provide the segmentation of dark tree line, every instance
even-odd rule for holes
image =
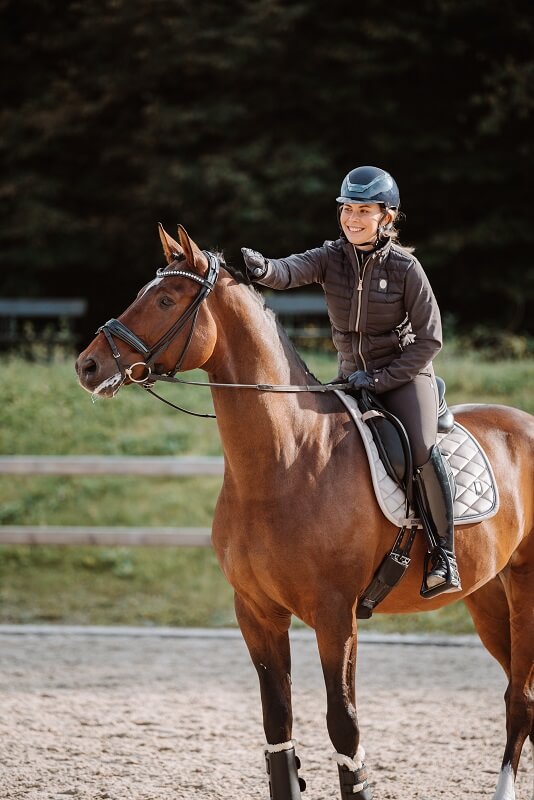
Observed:
[[[336,236],[335,198],[345,171],[364,162],[390,169],[399,182],[404,213],[403,242],[415,245],[443,309],[467,328],[475,322],[513,331],[533,331],[534,268],[533,264],[532,179],[534,87],[534,13],[531,0],[430,0],[390,5],[374,0],[356,6],[339,0],[224,0],[65,0],[0,0],[2,37],[0,148],[2,159],[0,190],[2,206],[0,295],[7,296],[86,296],[90,302],[89,328],[123,309],[125,302],[161,262],[155,223],[160,220],[171,230],[179,220],[203,247],[223,248],[229,261],[239,262],[241,245],[252,246],[274,257],[301,250]]]

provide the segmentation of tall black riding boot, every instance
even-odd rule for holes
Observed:
[[[461,585],[454,550],[454,532],[453,495],[448,473],[442,456],[437,445],[435,445],[427,462],[416,470],[415,475],[421,514],[426,519],[436,544],[425,564],[425,572],[420,594],[427,599],[442,593],[461,591]],[[426,571],[430,560],[432,568]]]

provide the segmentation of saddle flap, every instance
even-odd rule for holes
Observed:
[[[372,434],[377,450],[388,475],[411,496],[411,485],[407,488],[406,481],[412,476],[410,446],[406,431],[398,419],[388,412],[372,394],[363,390],[357,398],[358,406],[362,413],[361,418],[367,425]]]

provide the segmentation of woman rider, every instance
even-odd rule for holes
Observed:
[[[453,499],[446,470],[437,443],[438,398],[432,362],[442,345],[440,312],[427,277],[417,259],[395,241],[398,233],[394,225],[400,202],[398,187],[390,174],[376,167],[362,166],[350,171],[344,179],[337,200],[341,237],[335,241],[327,241],[320,247],[279,259],[269,259],[254,250],[242,248],[244,261],[253,280],[274,289],[292,288],[316,282],[323,286],[340,367],[340,376],[356,390],[364,388],[377,394],[385,408],[401,420],[409,435],[418,485],[425,498],[440,547],[434,551],[423,597],[461,590],[454,550]]]

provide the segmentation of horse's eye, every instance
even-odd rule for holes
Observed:
[[[167,308],[173,306],[174,304],[173,300],[170,297],[166,296],[162,296],[159,300],[159,306],[163,308]]]

